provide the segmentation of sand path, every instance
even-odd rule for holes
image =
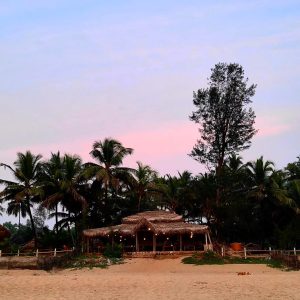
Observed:
[[[182,264],[180,259],[165,259],[161,260],[143,259],[127,260],[125,264],[112,266],[108,269],[78,270],[68,270],[52,272],[25,270],[0,270],[0,299],[10,300],[49,299],[179,299],[283,299],[300,299],[300,272],[285,272],[267,267],[263,265],[235,265],[213,266],[195,266]],[[250,272],[252,275],[240,276],[236,272]]]

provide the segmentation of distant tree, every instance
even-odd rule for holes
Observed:
[[[49,217],[55,217],[56,221],[55,228],[63,227],[70,229],[70,224],[74,223],[76,236],[78,237],[78,227],[86,211],[88,203],[83,194],[86,182],[85,178],[81,175],[83,170],[81,158],[76,155],[71,155],[65,154],[62,160],[59,155],[52,156],[46,167],[48,181],[45,181],[46,198],[43,202],[43,206],[49,209],[55,209],[54,213],[49,215]],[[59,213],[56,208],[59,203],[66,212]],[[58,216],[62,219],[60,221],[56,220]],[[58,230],[56,230],[57,234]]]
[[[140,162],[138,161],[137,163],[138,167],[137,169],[132,171],[133,175],[131,183],[132,188],[134,193],[138,199],[138,203],[137,210],[140,211],[142,202],[143,201],[150,195],[158,192],[158,188],[155,183],[155,179],[157,178],[158,174],[157,172],[153,170],[150,166],[146,165],[144,165]]]
[[[285,169],[287,173],[288,177],[289,180],[300,179],[300,156],[296,158],[299,160],[295,161],[297,162],[289,163]]]
[[[14,163],[14,168],[6,164],[2,163],[0,165],[10,170],[16,181],[10,181],[1,179],[0,182],[5,185],[5,189],[1,193],[1,199],[8,201],[12,201],[12,203],[22,202],[26,208],[26,212],[29,216],[32,230],[36,243],[37,238],[36,229],[32,212],[32,205],[40,200],[41,190],[39,185],[39,181],[41,170],[41,164],[40,159],[43,157],[40,155],[35,155],[28,151],[25,153],[17,153],[17,159]],[[14,209],[10,211],[14,214]]]
[[[189,118],[200,125],[199,131],[201,136],[194,147],[190,155],[196,160],[210,167],[214,167],[216,171],[216,176],[220,175],[226,159],[230,154],[239,152],[250,147],[252,138],[256,132],[254,127],[255,119],[255,114],[253,110],[248,107],[255,92],[256,85],[247,85],[249,79],[244,77],[244,71],[241,65],[235,63],[231,64],[219,63],[212,69],[212,73],[208,82],[209,87],[200,89],[193,94],[193,102],[197,109]]]
[[[25,201],[20,201],[15,199],[11,199],[8,203],[7,210],[8,215],[14,215],[16,218],[18,215],[18,225],[20,229],[21,223],[21,217],[24,218],[26,217],[27,213],[27,208],[25,203],[23,202]]]
[[[185,172],[180,173],[176,176],[167,175],[158,182],[158,189],[161,193],[161,207],[180,214],[186,215],[187,211],[187,207],[190,205],[194,197],[192,184],[193,180],[192,174],[188,171],[183,171]]]
[[[264,161],[263,157],[261,156],[260,158],[255,161],[249,162],[245,165],[247,165],[247,170],[251,187],[251,189],[249,193],[250,197],[252,197],[259,201],[260,201],[267,197],[268,188],[270,185],[270,178],[274,171],[274,163],[271,161]]]
[[[127,155],[131,155],[133,153],[133,149],[124,147],[120,142],[114,139],[106,138],[102,141],[96,141],[93,145],[93,150],[90,152],[91,156],[99,163],[85,163],[85,174],[87,178],[94,178],[103,184],[105,192],[105,201],[107,201],[108,197],[109,190],[116,191],[120,185],[121,180],[126,180],[130,173],[132,169],[124,167],[121,167],[123,160]]]
[[[51,153],[51,158],[43,163],[42,168],[43,171],[41,181],[42,181],[42,185],[44,192],[44,197],[43,206],[50,210],[54,210],[56,234],[58,234],[58,229],[59,229],[57,225],[58,221],[58,204],[63,200],[63,195],[61,186],[64,178],[64,158],[60,156],[60,152],[56,153]]]

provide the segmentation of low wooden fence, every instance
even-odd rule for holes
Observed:
[[[70,249],[58,249],[54,248],[56,249],[37,249],[33,251],[27,252],[23,252],[19,250],[16,252],[2,252],[2,250],[0,250],[0,257],[10,257],[15,256],[13,257],[28,256],[33,256],[37,257],[44,256],[52,256],[54,257],[63,255],[74,252],[75,250],[74,248]]]
[[[290,268],[295,269],[300,269],[300,250],[292,251],[286,250],[288,251],[282,250],[276,250],[271,253],[271,257],[274,259],[282,261],[284,264]]]
[[[220,255],[224,257],[226,256],[244,258],[244,259],[251,258],[266,258],[266,259],[270,258],[282,261],[284,264],[291,268],[298,269],[300,269],[300,251],[295,248],[290,250],[277,250],[269,248],[270,249],[248,249],[245,247],[240,251],[236,251],[223,247],[221,247],[220,251]]]

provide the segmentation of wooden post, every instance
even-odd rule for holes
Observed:
[[[87,253],[89,253],[89,237],[87,237]]]
[[[55,247],[54,252],[54,257],[58,256],[57,255],[57,251]]]
[[[153,232],[153,252],[156,252],[156,236]]]
[[[294,254],[296,257],[297,254],[295,246],[294,249]]]
[[[2,250],[0,250],[0,258],[2,255]]]
[[[222,247],[221,250],[221,256],[224,257],[224,247]]]
[[[179,237],[180,239],[180,251],[182,251],[182,235],[181,233]]]
[[[39,252],[37,248],[36,253],[36,257],[38,257]]]
[[[207,233],[205,233],[205,251],[209,250],[208,249],[208,242]]]
[[[139,243],[138,238],[138,234],[137,231],[135,237],[136,235],[136,252],[139,252]]]
[[[112,236],[111,246],[112,244],[112,249],[114,249],[114,233]]]
[[[244,249],[244,258],[247,259],[247,251],[245,246]]]
[[[208,233],[208,239],[210,244],[212,244],[211,238],[209,232]]]

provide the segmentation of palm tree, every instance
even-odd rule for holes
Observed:
[[[43,172],[42,173],[42,184],[44,192],[45,198],[42,204],[45,207],[50,210],[54,210],[55,224],[56,232],[58,235],[58,225],[57,227],[58,219],[58,206],[62,198],[61,189],[60,185],[61,185],[63,179],[64,159],[60,156],[60,152],[56,153],[51,153],[51,158],[47,161],[43,163],[42,168]],[[51,214],[49,217],[53,215]]]
[[[230,155],[232,156],[227,157],[229,158],[225,161],[225,168],[229,169],[231,173],[235,173],[235,174],[242,170],[244,167],[242,160],[242,157],[238,155],[234,154]]]
[[[274,170],[274,163],[267,160],[265,163],[262,156],[254,162],[251,162],[247,164],[248,169],[247,169],[251,186],[249,195],[252,199],[253,196],[256,200],[260,201],[267,198],[272,201],[284,205],[290,206],[294,206],[292,199],[288,195],[287,191],[284,185],[284,176],[283,172]]]
[[[14,168],[6,164],[2,163],[0,165],[10,170],[15,178],[17,182],[5,180],[0,180],[0,182],[6,186],[4,190],[2,191],[1,196],[4,200],[9,201],[14,201],[10,204],[14,207],[14,202],[18,203],[22,202],[30,219],[32,231],[34,236],[35,244],[36,245],[37,238],[36,229],[31,209],[33,203],[40,199],[41,191],[39,187],[39,179],[41,169],[41,165],[40,161],[42,157],[41,155],[35,155],[28,151],[24,154],[22,153],[17,153],[17,159],[14,163]],[[14,211],[12,208],[11,212],[14,213]]]
[[[255,161],[250,162],[246,164],[248,174],[249,182],[250,180],[251,190],[250,195],[257,199],[257,200],[261,200],[265,198],[267,196],[266,191],[267,186],[269,182],[271,174],[274,172],[274,163],[271,161],[264,161],[263,156],[260,157],[260,158]]]
[[[27,208],[24,202],[25,201],[19,201],[15,199],[11,199],[13,200],[10,200],[7,207],[7,211],[8,215],[13,215],[16,217],[18,217],[18,227],[20,230],[21,224],[21,217],[24,218],[26,217],[27,213]]]
[[[81,158],[75,155],[64,155],[62,160],[59,153],[52,156],[49,162],[44,165],[45,177],[49,181],[44,181],[44,187],[46,191],[48,188],[48,194],[46,198],[43,202],[44,206],[50,209],[55,208],[56,228],[57,232],[60,225],[69,227],[70,223],[74,222],[76,228],[76,223],[85,211],[87,206],[87,202],[81,190],[85,182],[85,180],[82,175],[82,163]],[[68,213],[58,213],[58,204],[62,205],[63,209],[66,209]],[[58,216],[64,217],[62,220],[58,221]]]
[[[192,176],[190,172],[186,171],[182,173],[178,173],[178,177],[174,176],[166,175],[166,177],[161,179],[161,181],[158,185],[159,190],[162,192],[162,202],[164,206],[168,209],[177,213],[184,214],[184,208],[190,201],[193,196],[193,193],[191,185],[192,181]]]
[[[102,182],[104,186],[105,192],[105,201],[108,197],[108,192],[110,188],[113,192],[117,191],[117,190],[120,185],[120,181],[127,181],[130,173],[133,169],[122,167],[121,166],[125,157],[132,154],[133,150],[132,148],[125,148],[119,141],[110,138],[106,138],[102,141],[96,141],[93,145],[93,150],[90,152],[91,156],[99,163],[89,163],[85,164],[85,174],[87,178],[94,178],[98,181]]]
[[[140,211],[141,207],[141,202],[146,199],[147,195],[153,194],[158,192],[158,188],[155,183],[155,179],[157,178],[158,173],[152,169],[151,168],[151,167],[147,165],[143,165],[142,163],[138,161],[137,163],[138,167],[137,169],[132,171],[133,175],[132,179],[132,184],[131,184],[134,192],[138,199],[138,203],[137,210]]]
[[[289,196],[290,196],[292,200],[293,198],[295,210],[297,214],[300,214],[300,180],[298,179],[294,180],[292,180],[292,181],[288,183],[288,190]]]

